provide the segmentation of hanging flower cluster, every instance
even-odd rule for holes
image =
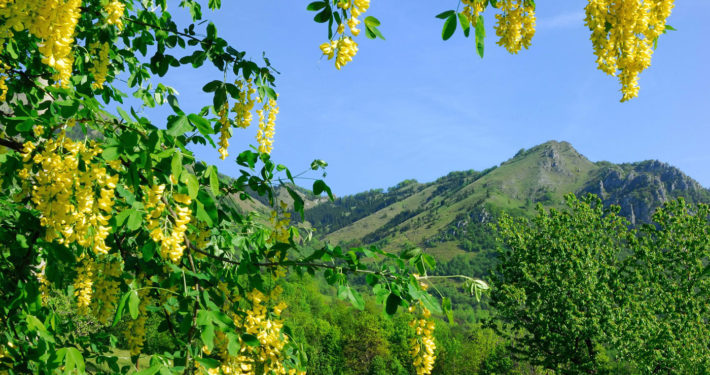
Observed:
[[[123,23],[122,19],[125,9],[125,5],[121,1],[115,0],[111,0],[104,8],[104,10],[107,14],[106,23],[110,25],[115,25],[120,31],[123,27]]]
[[[534,2],[529,0],[505,0],[497,2],[497,6],[501,9],[502,13],[496,15],[496,33],[499,38],[498,45],[503,46],[511,53],[516,54],[523,47],[527,49],[531,44],[531,40],[535,33],[535,23],[536,23]]]
[[[288,306],[282,301],[268,309],[268,302],[277,298],[282,292],[281,287],[277,286],[267,295],[256,289],[246,294],[246,301],[250,307],[241,314],[234,314],[234,322],[240,332],[254,336],[259,342],[258,346],[249,345],[240,338],[240,350],[238,355],[230,355],[228,349],[229,339],[225,333],[219,331],[215,331],[214,350],[221,360],[220,368],[209,369],[208,374],[217,374],[220,370],[225,374],[247,375],[268,374],[305,375],[305,371],[299,371],[295,369],[287,369],[284,365],[284,356],[283,349],[290,339],[282,332],[283,323],[279,318],[282,312]],[[224,284],[219,287],[229,297],[229,292]],[[212,354],[205,345],[203,352],[208,355]]]
[[[264,104],[262,108],[256,111],[259,118],[259,129],[256,136],[259,147],[258,146],[259,152],[270,154],[273,147],[273,141],[276,117],[279,111],[276,100],[272,99],[268,99]]]
[[[203,249],[209,245],[210,239],[210,235],[209,228],[206,223],[202,221],[198,221],[194,215],[192,218],[190,224],[196,229],[191,231],[187,235],[188,240],[198,248]]]
[[[283,211],[280,218],[277,210],[272,210],[271,215],[269,221],[273,229],[271,233],[270,240],[272,244],[278,242],[285,243],[289,242],[290,235],[289,226],[290,222],[291,214],[290,212],[285,212],[287,205],[284,201],[280,201],[281,211]]]
[[[50,285],[48,280],[47,280],[45,271],[46,269],[46,264],[42,264],[39,269],[36,273],[36,277],[38,281],[39,285],[40,294],[43,306],[44,304],[45,306],[49,299],[50,293]]]
[[[108,72],[109,64],[110,64],[109,55],[110,47],[108,43],[100,43],[94,42],[89,45],[88,49],[93,52],[94,58],[92,64],[89,68],[89,73],[93,76],[94,80],[91,87],[95,89],[102,88],[104,83],[105,83]]]
[[[227,151],[229,144],[229,140],[231,137],[231,125],[230,120],[228,116],[228,102],[225,102],[219,110],[218,114],[220,119],[218,121],[220,125],[219,131],[220,133],[219,147],[218,151],[220,155],[220,159],[223,160],[229,155]]]
[[[465,5],[462,12],[471,25],[475,27],[476,23],[478,22],[478,18],[480,14],[484,11],[485,5],[483,1],[473,0],[460,0]]]
[[[238,79],[234,82],[239,91],[239,98],[235,103],[231,110],[235,114],[234,123],[236,127],[245,129],[250,126],[252,119],[252,111],[255,101],[260,101],[259,97],[254,97],[256,90],[254,87],[251,79],[244,81]],[[218,111],[220,125],[219,132],[220,132],[219,149],[220,159],[224,160],[228,155],[229,140],[232,136],[231,129],[232,123],[228,116],[229,106],[227,101]]]
[[[77,298],[77,307],[80,314],[86,315],[89,311],[89,307],[92,301],[94,279],[96,272],[96,265],[94,259],[90,256],[84,255],[77,260],[82,263],[77,269],[77,274],[74,280],[73,285],[75,290],[74,294]]]
[[[123,333],[126,340],[132,356],[138,355],[142,350],[144,344],[146,331],[145,330],[145,326],[147,318],[147,306],[150,300],[148,295],[149,289],[141,289],[137,291],[140,301],[138,311],[138,317],[134,320],[128,320],[125,329]]]
[[[38,45],[38,50],[41,54],[43,63],[56,70],[54,79],[61,82],[62,86],[68,86],[72,71],[74,59],[72,51],[74,40],[75,29],[81,14],[81,0],[15,0],[5,2],[0,8],[0,18],[4,18],[4,22],[0,29],[0,38],[11,38],[15,31],[27,30],[41,41]]]
[[[358,53],[358,44],[351,38],[358,36],[361,30],[357,28],[361,21],[357,18],[366,12],[370,5],[370,0],[342,0],[337,3],[338,7],[346,11],[350,10],[350,18],[343,23],[338,24],[337,33],[341,34],[340,38],[320,45],[321,52],[330,59],[336,56],[335,65],[336,69],[340,70],[344,66]],[[352,36],[345,35],[346,25]]]
[[[233,106],[232,110],[235,114],[235,118],[234,121],[236,126],[244,129],[250,126],[252,119],[252,114],[251,112],[254,106],[255,101],[254,96],[256,90],[253,86],[252,80],[249,79],[245,82],[238,79],[235,83],[239,90],[239,99]]]
[[[118,280],[122,273],[123,260],[118,257],[113,259],[99,259],[100,263],[96,265],[97,273],[97,277],[94,283],[94,297],[91,304],[91,308],[93,313],[102,324],[107,324],[116,312],[116,305],[120,290],[120,283]]]
[[[161,224],[161,219],[166,208],[163,198],[166,185],[154,185],[149,189],[144,189],[144,207],[148,212],[146,228],[154,242],[160,243],[160,254],[164,259],[168,259],[177,264],[181,258],[186,247],[185,242],[187,229],[187,225],[192,219],[192,212],[189,206],[192,202],[191,198],[185,194],[173,194],[172,197],[176,204],[172,208],[175,214],[172,225],[168,219],[163,220]],[[169,234],[165,233],[169,226],[171,226]],[[173,175],[170,179],[174,180]]]
[[[10,68],[9,66],[3,63],[0,63],[0,103],[5,102],[6,102],[7,98],[7,94],[8,88],[6,81],[8,77],[7,73]],[[1,51],[1,46],[0,49]]]
[[[598,68],[607,74],[618,77],[621,84],[622,102],[626,101],[637,96],[639,91],[638,77],[641,72],[650,66],[654,42],[666,30],[666,20],[670,15],[674,4],[674,0],[638,0],[628,1],[590,0],[585,9],[586,16],[585,23],[591,31],[591,40],[597,60]]]
[[[110,230],[109,223],[112,214],[115,195],[114,191],[118,182],[118,175],[109,175],[102,161],[98,157],[103,151],[94,141],[87,143],[73,141],[62,134],[56,140],[52,139],[41,144],[41,151],[35,152],[36,146],[31,142],[26,142],[21,153],[26,166],[18,173],[27,187],[31,187],[31,199],[40,214],[40,223],[46,230],[45,239],[67,245],[75,243],[83,247],[91,248],[95,255],[107,254],[109,249],[105,242]]]
[[[435,354],[436,346],[433,335],[435,324],[431,317],[430,311],[425,306],[420,306],[421,310],[420,316],[409,322],[410,327],[414,328],[416,336],[410,339],[409,343],[410,349],[410,354],[413,358],[413,362],[417,375],[429,375],[433,369],[434,363],[436,358]],[[415,312],[415,307],[410,305],[409,312]]]

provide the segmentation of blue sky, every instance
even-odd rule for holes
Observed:
[[[318,45],[327,39],[325,25],[312,22],[313,13],[305,10],[307,1],[270,0],[266,1],[225,1],[220,11],[206,15],[230,43],[257,60],[264,51],[281,74],[277,78],[280,111],[276,126],[273,158],[296,172],[306,168],[314,158],[329,162],[327,181],[338,196],[375,188],[386,188],[411,177],[425,183],[454,170],[485,169],[512,157],[517,151],[551,140],[567,141],[592,161],[632,162],[655,158],[678,167],[706,187],[710,187],[710,122],[707,111],[710,104],[710,53],[708,49],[710,2],[706,0],[678,0],[668,23],[679,30],[662,36],[650,68],[641,74],[639,98],[621,104],[618,81],[596,69],[583,12],[586,1],[553,0],[537,1],[537,30],[532,47],[513,56],[496,44],[491,8],[486,11],[487,34],[484,60],[475,54],[473,38],[465,39],[459,29],[449,42],[440,40],[442,21],[433,17],[442,11],[456,7],[457,1],[410,1],[372,0],[368,14],[380,18],[386,41],[365,39],[364,33],[356,39],[361,48],[355,60],[339,71],[319,53]],[[223,78],[221,73],[207,67],[196,72],[186,69],[167,74],[165,82],[180,91],[180,103],[194,112],[212,100],[200,90],[210,80]],[[198,157],[218,166],[222,173],[234,175],[239,171],[232,158],[255,141],[256,126],[236,131],[230,147],[231,159],[219,161],[216,150],[196,149]],[[155,121],[167,113],[159,110],[147,112]]]

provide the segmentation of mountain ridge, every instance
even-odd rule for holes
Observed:
[[[306,218],[324,240],[351,245],[377,244],[386,248],[400,248],[404,246],[421,246],[445,259],[465,252],[475,252],[492,245],[487,223],[504,211],[512,215],[531,215],[538,202],[547,207],[563,207],[565,193],[583,194],[594,193],[600,196],[606,205],[617,204],[621,206],[621,213],[635,224],[649,221],[654,209],[664,202],[682,196],[691,203],[710,202],[710,191],[675,167],[656,160],[616,164],[605,161],[593,162],[580,153],[568,142],[549,141],[526,150],[522,149],[515,155],[499,165],[483,171],[454,171],[432,182],[420,183],[415,180],[407,180],[387,190],[377,189],[338,198],[333,202],[321,201],[306,209]]]

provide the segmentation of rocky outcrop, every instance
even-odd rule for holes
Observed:
[[[654,211],[665,202],[682,196],[691,203],[710,202],[710,191],[704,188],[697,182],[673,166],[656,160],[650,160],[637,163],[616,165],[607,163],[600,163],[601,167],[588,183],[579,193],[583,194],[588,192],[596,194],[602,198],[605,205],[615,204],[621,207],[620,214],[624,216],[634,224],[649,222]]]

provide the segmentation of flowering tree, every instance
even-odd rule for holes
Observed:
[[[417,374],[431,373],[435,350],[430,312],[450,312],[450,300],[440,304],[421,287],[434,263],[432,257],[410,249],[397,256],[374,248],[307,247],[289,222],[290,211],[303,216],[303,199],[287,185],[292,208],[275,198],[274,180],[295,181],[290,170],[269,158],[278,108],[273,71],[268,60],[253,62],[219,35],[215,24],[202,21],[202,4],[194,0],[181,0],[180,7],[190,12],[192,23],[178,26],[168,11],[166,0],[0,0],[0,185],[0,286],[0,371],[12,373],[85,372],[87,363],[107,366],[114,372],[130,372],[129,366],[120,367],[113,349],[118,338],[110,329],[86,335],[71,316],[56,309],[52,297],[68,295],[80,316],[90,316],[105,327],[125,321],[123,335],[135,362],[143,349],[147,312],[162,316],[162,326],[170,333],[178,350],[153,357],[145,373],[304,373],[304,361],[280,317],[286,306],[279,299],[280,289],[274,282],[288,271],[321,275],[338,290],[338,296],[362,308],[362,296],[348,284],[347,274],[362,273],[390,315],[403,305],[415,314],[411,351]],[[645,67],[651,53],[641,52],[662,29],[673,1],[612,2],[592,1],[586,10],[601,64],[609,74],[622,70],[625,99],[634,96],[635,75]],[[501,44],[513,53],[529,45],[534,31],[534,1],[462,1],[464,10],[443,12],[445,40],[454,32],[458,20],[466,36],[474,28],[479,53],[483,53],[483,20],[481,13],[487,8],[501,8],[496,28]],[[368,10],[369,0],[315,1],[306,7],[316,12],[315,21],[328,24],[328,41],[319,47],[341,69],[355,56],[361,16]],[[206,82],[203,89],[214,96],[197,114],[184,112],[173,89],[156,81],[170,70],[187,64],[197,69],[208,62],[223,72],[225,79]],[[257,149],[241,152],[236,159],[242,173],[234,180],[221,179],[217,167],[198,161],[188,147],[192,144],[212,145],[224,160],[233,128],[249,128],[254,112],[258,118]],[[174,110],[163,127],[120,107],[127,89],[148,107],[167,105]],[[270,218],[261,220],[230,205],[232,199],[248,200],[251,193],[266,197],[272,209]],[[365,36],[382,38],[376,17],[365,17]],[[316,179],[312,192],[332,196],[328,185]],[[487,288],[483,282],[469,279],[472,292]],[[116,116],[103,109],[111,102],[117,105]],[[210,9],[220,8],[220,0],[206,1]],[[128,77],[126,85],[115,85],[118,76]],[[324,163],[313,162],[312,169],[319,170]],[[640,19],[631,29],[631,16]]]

